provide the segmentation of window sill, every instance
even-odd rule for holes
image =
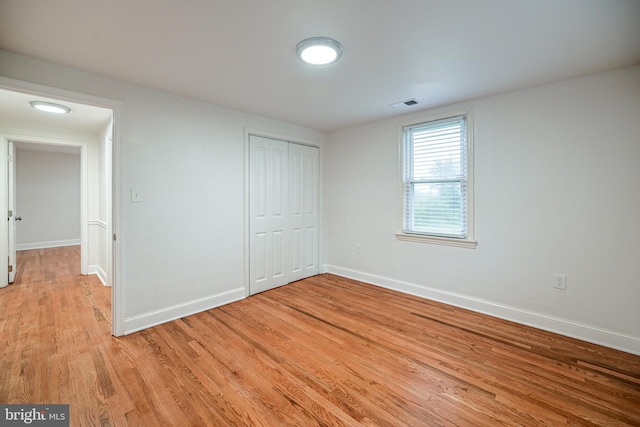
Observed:
[[[465,248],[471,249],[475,249],[477,246],[477,241],[473,240],[460,239],[440,237],[421,235],[417,234],[413,234],[397,233],[396,238],[401,241],[405,241],[422,243],[442,245]]]

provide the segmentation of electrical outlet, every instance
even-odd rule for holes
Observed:
[[[356,244],[355,251],[356,254],[360,254],[362,253],[362,249],[361,244],[357,243],[359,244]]]
[[[560,274],[556,273],[555,275],[554,273],[554,288],[565,290],[567,289],[567,275],[565,274]]]
[[[143,201],[143,192],[141,188],[131,188],[131,202],[134,203],[142,203]]]

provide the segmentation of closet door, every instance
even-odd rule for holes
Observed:
[[[288,212],[289,208],[288,195],[288,143],[251,135],[249,143],[250,149],[249,160],[250,222],[249,227],[250,237],[249,241],[250,249],[249,259],[250,267],[250,295],[283,285],[290,282],[291,262],[288,225]]]
[[[318,169],[319,161],[319,148],[289,143],[289,189],[291,256],[291,282],[319,274],[318,260],[319,248],[319,217],[318,212],[319,198],[318,189],[319,173]]]
[[[251,135],[249,141],[249,288],[250,295],[261,292],[319,273],[319,148]]]

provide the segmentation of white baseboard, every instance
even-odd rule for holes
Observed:
[[[505,305],[460,294],[440,290],[424,286],[331,265],[323,265],[322,271],[386,288],[455,306],[537,328],[637,355],[640,355],[640,337],[633,336],[557,317]]]
[[[92,265],[88,266],[88,274],[96,274],[104,286],[110,286],[107,282],[106,277],[107,277],[106,273],[102,268],[100,265]]]
[[[164,323],[194,314],[246,298],[244,287],[218,294],[176,305],[170,307],[125,318],[124,323],[124,335],[129,334]]]
[[[16,244],[16,249],[17,251],[37,249],[41,249],[57,247],[72,246],[81,245],[81,239],[71,239],[69,240],[64,240],[52,241],[29,243]]]

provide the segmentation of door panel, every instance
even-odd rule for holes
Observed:
[[[270,228],[272,235],[272,252],[271,257],[273,264],[273,279],[271,288],[288,283],[288,279],[286,277],[288,268],[287,264],[289,260],[287,256],[288,250],[287,226],[288,196],[287,186],[288,180],[287,166],[288,152],[288,146],[287,142],[270,140],[270,168],[271,184],[270,193],[271,207]]]
[[[285,256],[283,249],[285,241],[283,236],[284,232],[283,230],[277,230],[273,232],[273,243],[272,252],[271,256],[273,261],[273,278],[282,278],[285,274],[284,262]]]
[[[251,136],[249,143],[249,180],[250,192],[249,215],[250,251],[249,255],[250,269],[250,294],[261,292],[288,283],[288,245],[287,226],[288,192],[287,186],[288,180],[288,143],[255,136]]]
[[[305,190],[306,213],[308,219],[315,217],[312,221],[316,224],[318,199],[319,198],[318,191],[318,148],[306,147],[307,151],[305,159],[305,166],[304,173],[306,189]]]
[[[318,274],[318,267],[317,263],[318,251],[318,246],[317,227],[308,227],[306,230],[306,251],[305,258],[306,264],[304,265],[304,269],[305,277],[307,277]]]
[[[319,244],[317,231],[319,218],[317,208],[319,202],[318,183],[318,173],[319,151],[318,147],[312,147],[294,143],[290,143],[289,147],[290,205],[291,213],[290,226],[293,231],[299,234],[296,240],[292,240],[292,246],[296,246],[292,254],[293,259],[299,259],[299,264],[294,264],[291,274],[292,281],[319,274],[318,263],[318,250]]]
[[[298,280],[303,277],[303,258],[304,243],[303,228],[304,224],[303,213],[303,192],[302,167],[303,155],[294,144],[291,144],[289,155],[289,177],[290,181],[289,185],[290,197],[290,226],[291,231],[292,281]]]
[[[305,159],[305,179],[306,189],[305,194],[306,198],[305,211],[306,247],[305,271],[304,273],[305,277],[315,275],[319,273],[318,260],[319,250],[318,223],[319,219],[318,210],[319,199],[318,188],[318,149],[313,150],[309,150]]]
[[[255,276],[254,281],[257,283],[265,281],[267,277],[265,259],[266,261],[266,233],[259,233],[255,233],[253,244],[255,265],[254,264],[255,272]]]

